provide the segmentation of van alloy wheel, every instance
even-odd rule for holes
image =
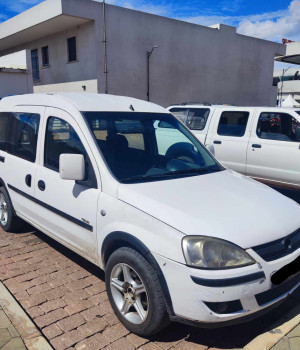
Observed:
[[[0,197],[0,217],[1,225],[5,226],[7,225],[8,217],[8,209],[5,197],[1,192]]]
[[[120,263],[115,266],[112,271],[110,280],[112,296],[114,301],[122,316],[130,322],[137,325],[142,323],[146,320],[148,313],[148,306],[149,306],[147,293],[143,282],[141,278],[135,270],[130,266],[124,263]]]

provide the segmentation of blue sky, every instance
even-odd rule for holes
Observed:
[[[188,1],[180,0],[105,0],[109,3],[173,18],[184,20],[203,25],[210,25],[218,23],[223,23],[236,26],[239,33],[275,41],[280,42],[282,38],[287,38],[293,40],[300,40],[300,0],[192,0]],[[0,7],[0,21],[3,21],[43,1],[41,0],[1,0]]]

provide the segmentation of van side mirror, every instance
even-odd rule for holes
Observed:
[[[210,145],[206,145],[207,150],[214,156],[215,156],[215,152],[214,145],[212,144],[208,144]]]
[[[85,163],[84,156],[81,154],[61,154],[59,160],[59,171],[61,179],[69,180],[82,181],[85,179]]]
[[[295,136],[297,141],[300,141],[300,125],[297,125],[295,131]]]

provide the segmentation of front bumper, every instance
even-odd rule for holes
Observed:
[[[154,256],[158,263],[165,277],[169,290],[175,315],[171,319],[183,320],[194,323],[209,324],[220,324],[219,326],[236,321],[239,322],[246,321],[259,315],[286,298],[290,294],[300,285],[300,271],[278,286],[274,285],[271,280],[272,276],[279,270],[296,260],[300,254],[300,249],[291,254],[275,261],[267,262],[250,249],[248,253],[256,259],[257,264],[237,269],[221,270],[203,270],[192,268],[165,258],[156,254]]]

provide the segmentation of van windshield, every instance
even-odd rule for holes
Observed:
[[[109,168],[116,178],[122,183],[134,183],[150,181],[165,180],[176,177],[182,177],[200,175],[224,170],[222,166],[214,160],[214,159],[206,149],[175,117],[170,114],[127,112],[82,112],[85,118]]]

